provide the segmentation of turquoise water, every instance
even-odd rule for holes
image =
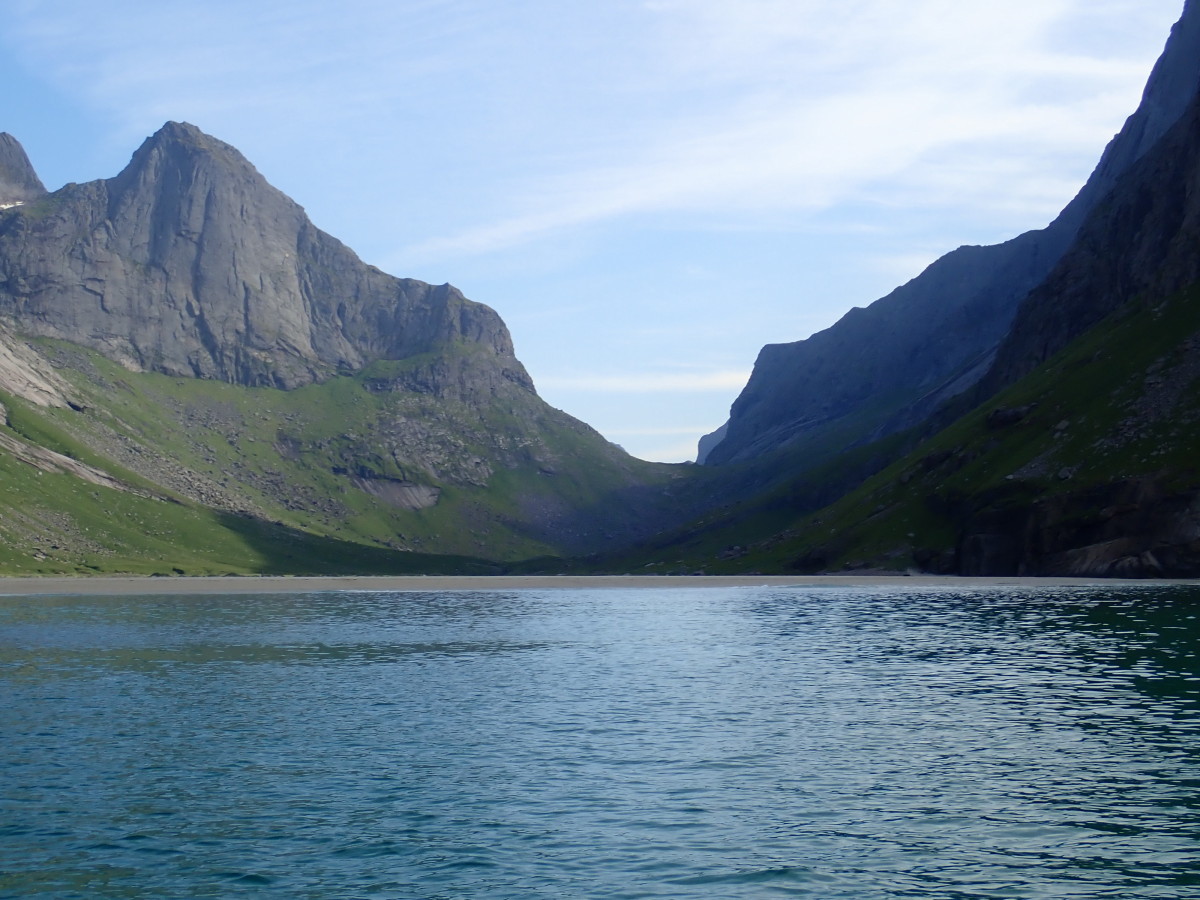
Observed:
[[[0,598],[0,897],[593,898],[1183,898],[1200,896],[1200,588],[923,591],[792,588],[156,597]]]

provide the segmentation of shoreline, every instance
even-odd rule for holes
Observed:
[[[662,576],[658,575],[550,576],[42,576],[0,577],[0,596],[98,595],[103,596],[128,595],[138,596],[163,595],[308,593],[343,591],[394,592],[541,590],[751,587],[889,587],[893,588],[964,587],[1154,586],[1200,584],[1185,580],[1135,580],[1052,577],[976,577],[917,575],[845,575],[807,576]]]

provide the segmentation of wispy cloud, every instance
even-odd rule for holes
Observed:
[[[1027,0],[1002,6],[919,0],[902,4],[878,0],[847,4],[761,0],[736,5],[714,0],[663,0],[647,4],[663,36],[657,84],[674,108],[648,128],[644,122],[605,165],[586,164],[541,174],[521,184],[509,203],[510,215],[408,245],[395,258],[415,260],[502,250],[568,229],[646,215],[735,218],[775,213],[806,215],[852,200],[972,208],[985,215],[989,210],[1033,227],[1058,210],[1080,183],[1079,164],[1062,165],[1101,146],[1115,115],[1132,110],[1145,60],[1089,54],[1054,44],[1052,35],[1080,14],[1080,2]],[[698,106],[687,102],[690,87],[699,81],[719,99]]]
[[[905,280],[942,251],[1044,225],[1075,192],[1137,97],[1183,0],[638,0],[574,3],[557,0],[218,0],[130,0],[108,5],[80,0],[6,0],[0,46],[9,72],[25,72],[73,114],[85,109],[89,172],[113,174],[140,140],[169,119],[186,119],[242,150],[268,178],[370,261],[398,274],[454,281],[522,327],[516,336],[526,366],[560,405],[590,421],[684,425],[720,416],[762,343],[799,339],[892,288],[883,271]],[[564,334],[587,336],[566,352],[579,374],[563,373]],[[35,118],[53,143],[55,114]]]
[[[450,198],[455,180],[466,183],[476,203],[447,214],[445,201],[421,231],[399,219],[392,261],[410,263],[504,250],[568,230],[643,216],[743,218],[768,212],[803,215],[866,195],[885,203],[964,204],[1040,216],[1060,202],[1077,173],[1055,178],[1054,157],[1071,148],[1094,149],[1114,111],[1132,108],[1131,71],[1145,65],[1142,57],[1089,53],[1055,37],[1087,14],[1084,0],[1013,0],[1005,4],[969,4],[954,0],[742,0],[634,0],[567,11],[550,0],[518,0],[501,6],[482,0],[346,0],[335,8],[316,0],[130,2],[118,10],[76,0],[47,5],[19,0],[12,15],[13,43],[39,67],[113,116],[123,140],[150,132],[166,118],[189,117],[233,140],[246,131],[260,144],[293,142],[307,131],[336,146],[340,160],[378,172],[391,155],[396,185],[427,199]],[[1148,5],[1178,7],[1177,0],[1109,0],[1107,16],[1133,15]],[[427,172],[434,156],[443,164],[442,183],[411,184],[409,172]],[[1008,148],[1003,159],[989,164],[977,150],[984,146]]]

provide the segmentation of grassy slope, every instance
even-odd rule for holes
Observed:
[[[86,409],[38,409],[6,395],[9,434],[97,467],[139,491],[127,493],[89,484],[69,475],[43,472],[1,453],[0,572],[104,571],[213,573],[218,572],[450,572],[495,570],[481,558],[505,560],[564,551],[555,534],[556,517],[592,507],[598,516],[613,515],[613,485],[641,484],[658,491],[678,475],[676,470],[632,460],[574,421],[519,391],[503,392],[481,414],[452,399],[424,397],[410,392],[366,390],[369,379],[394,378],[428,360],[380,364],[365,372],[291,392],[242,388],[216,382],[131,373],[99,356],[65,344],[47,344]],[[404,509],[360,489],[363,478],[412,481],[441,490],[439,502],[429,509]],[[422,436],[419,448],[408,454],[414,428]],[[484,460],[475,476],[461,469]],[[493,463],[499,445],[506,458]]]
[[[495,571],[494,567],[480,560],[398,552],[327,538],[297,529],[159,498],[92,485],[68,474],[43,472],[8,456],[0,454],[0,537],[0,572],[7,574],[245,574],[368,573],[391,574],[424,573],[469,574]]]

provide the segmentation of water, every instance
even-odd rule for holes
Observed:
[[[792,588],[106,598],[0,598],[0,897],[572,898],[1180,898],[1200,896],[1200,588],[920,591]]]

